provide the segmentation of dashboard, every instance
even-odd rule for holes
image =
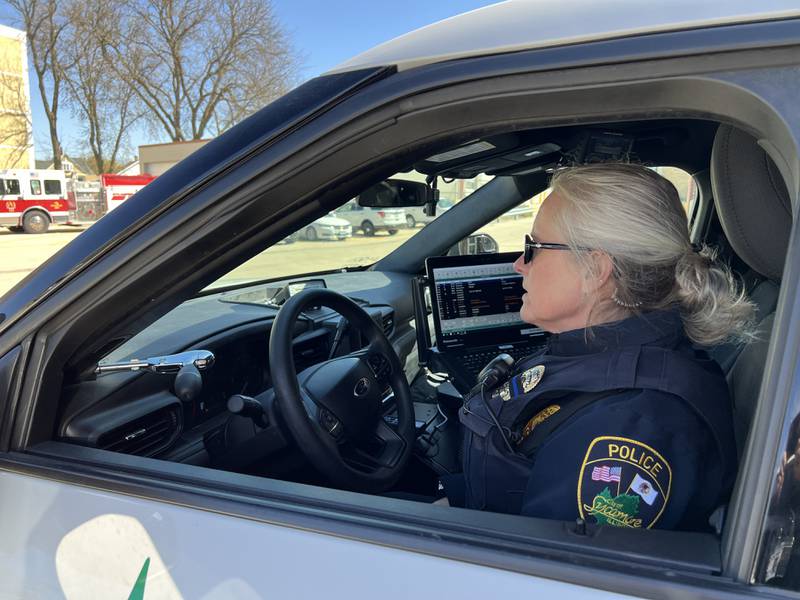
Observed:
[[[310,278],[307,284],[297,279],[243,287],[231,291],[211,292],[185,302],[110,352],[100,363],[107,364],[170,354],[196,349],[210,350],[216,356],[213,366],[202,374],[202,389],[191,401],[180,401],[174,390],[175,376],[142,371],[129,371],[102,374],[66,385],[62,396],[58,434],[60,440],[112,451],[213,466],[220,453],[220,440],[229,445],[230,437],[243,434],[229,431],[231,418],[227,405],[229,397],[239,394],[256,398],[272,411],[268,337],[279,308],[272,303],[276,289],[285,289],[291,280],[293,294],[307,286],[327,287],[352,298],[381,326],[410,373],[418,368],[413,353],[416,336],[412,325],[413,309],[409,295],[410,277],[404,274],[365,271],[353,273],[337,273]],[[329,359],[341,316],[324,306],[307,309],[296,324],[293,351],[297,372]],[[360,349],[362,342],[359,332],[344,329],[335,351],[338,356]]]

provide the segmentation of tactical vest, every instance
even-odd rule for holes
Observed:
[[[470,396],[458,414],[464,427],[463,463],[466,486],[466,507],[518,514],[537,450],[550,435],[584,407],[601,398],[627,390],[656,390],[677,396],[689,405],[710,430],[722,462],[736,456],[729,394],[724,377],[717,363],[699,353],[685,352],[650,346],[631,346],[588,355],[561,357],[544,354],[527,358],[519,366],[512,377],[497,388],[483,395],[479,392]],[[524,427],[532,417],[556,400],[565,408],[546,420],[547,427],[537,427],[523,443]],[[494,418],[487,411],[487,402],[513,451],[498,433]],[[530,379],[542,370],[531,370],[539,365],[544,367],[540,381],[534,382]],[[733,473],[734,465],[724,464],[723,473]]]

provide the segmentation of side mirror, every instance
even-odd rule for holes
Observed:
[[[358,197],[358,204],[363,207],[385,208],[422,206],[436,203],[435,191],[425,183],[413,181],[389,179],[364,190]]]
[[[447,255],[467,255],[490,254],[496,253],[500,250],[497,241],[490,235],[483,233],[473,234],[462,240],[455,246],[452,247]]]

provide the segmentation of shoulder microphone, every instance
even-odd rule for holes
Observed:
[[[515,361],[508,353],[501,353],[489,362],[478,374],[476,387],[485,389],[490,391],[509,376],[512,371]]]
[[[492,421],[497,428],[500,435],[506,447],[511,454],[515,454],[513,448],[504,430],[486,398],[486,392],[491,390],[501,382],[508,378],[512,371],[514,363],[514,359],[508,353],[501,353],[489,362],[481,371],[478,376],[478,380],[470,395],[479,395]]]

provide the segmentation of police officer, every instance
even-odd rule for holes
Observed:
[[[590,523],[634,528],[707,529],[709,516],[727,498],[737,467],[729,393],[720,367],[697,348],[751,335],[752,304],[740,293],[729,271],[714,262],[711,250],[696,251],[690,243],[686,216],[674,185],[650,169],[634,165],[606,164],[570,168],[557,173],[514,268],[523,276],[522,319],[552,333],[545,348],[505,373],[502,361],[476,387],[459,413],[464,429],[464,478],[444,483],[451,505],[564,520],[584,519]]]

